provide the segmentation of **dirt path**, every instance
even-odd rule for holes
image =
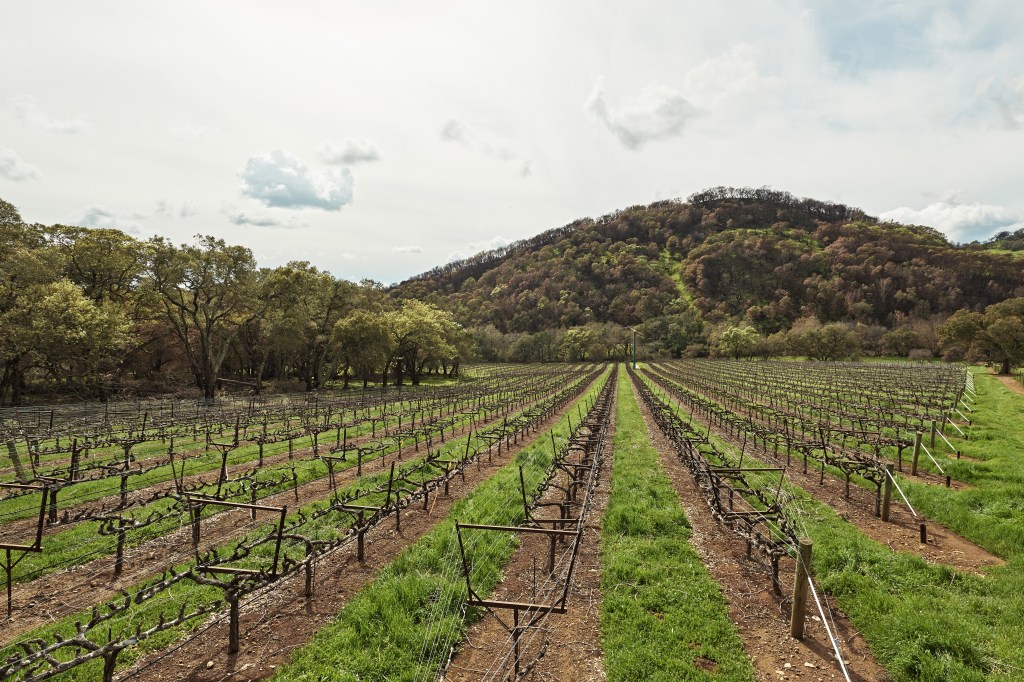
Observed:
[[[226,467],[227,483],[234,477],[255,469],[263,470],[275,466],[291,459],[298,460],[312,454],[312,446],[264,456],[263,464],[259,465],[258,455],[252,452],[252,458]],[[6,523],[0,530],[0,542],[16,542],[28,537],[34,537],[38,516]],[[60,509],[60,514],[73,516],[84,512],[101,513],[115,508],[121,499],[118,493]],[[173,479],[130,491],[127,496],[128,503],[141,503],[158,493],[168,493],[176,489]],[[215,484],[219,475],[219,466],[214,466],[202,472],[187,475],[182,479],[185,488],[203,483]],[[175,452],[175,468],[180,471],[183,460],[186,473],[190,460],[207,452],[216,453],[216,449],[208,450],[198,448],[183,453]],[[44,529],[44,536],[61,532],[74,525],[85,521],[71,521],[47,525]],[[348,440],[350,445],[359,445],[378,439],[368,433]],[[329,451],[329,445],[321,443],[318,449],[325,454]],[[112,485],[119,479],[115,476],[109,478]],[[458,434],[463,435],[468,429],[463,428]],[[126,511],[134,509],[130,507]]]
[[[922,517],[915,517],[894,487],[889,523],[875,516],[876,498],[875,492],[851,482],[849,499],[845,495],[845,481],[827,472],[823,479],[814,461],[809,461],[805,475],[802,456],[795,452],[789,463],[783,453],[777,458],[774,453],[760,445],[754,446],[749,439],[746,443],[746,452],[764,462],[785,468],[787,477],[817,499],[830,507],[845,520],[857,526],[859,530],[872,539],[888,546],[894,551],[902,551],[917,555],[929,561],[950,565],[960,570],[981,575],[982,568],[1006,564],[1004,560],[938,523]],[[742,437],[734,436],[712,425],[711,429],[715,435],[738,449],[744,445]],[[939,484],[940,476],[919,471],[919,475],[911,480]],[[923,521],[926,525],[927,543],[920,543],[920,525]],[[696,422],[707,428],[709,424],[698,415],[692,413]]]
[[[193,557],[191,541],[191,527],[182,516],[182,522],[177,529],[125,551],[125,569],[121,576],[114,576],[114,556],[110,554],[28,582],[15,585],[13,591],[14,615],[6,623],[0,637],[0,646],[15,640],[19,635],[75,612],[81,611],[115,597],[120,589],[127,589]],[[200,551],[219,546],[241,536],[267,522],[266,514],[252,521],[247,510],[226,510],[202,520]],[[294,488],[258,500],[261,505],[282,506],[295,509],[329,497],[333,492],[327,474]],[[396,452],[363,463],[364,474],[379,474],[393,461],[403,461],[426,454],[426,446],[422,446],[418,454],[412,445],[403,448],[401,456]],[[335,473],[335,486],[342,488],[359,480],[356,466]],[[295,461],[312,455],[312,448],[294,451]],[[445,438],[450,440],[469,432],[468,426]],[[275,458],[285,462],[289,455],[285,452]],[[112,551],[114,540],[111,536],[110,546]]]
[[[992,375],[1001,382],[1008,389],[1020,395],[1024,395],[1024,386],[1022,384],[1012,377],[1003,375]]]
[[[572,680],[582,682],[597,682],[605,679],[602,650],[600,645],[601,571],[600,535],[603,516],[609,498],[612,448],[615,427],[613,418],[605,434],[604,460],[581,542],[567,602],[567,613],[550,615],[542,626],[542,633],[527,632],[524,638],[523,658],[531,661],[543,646],[544,654],[522,679],[537,681]],[[509,635],[507,628],[491,612],[468,629],[464,643],[452,660],[444,677],[445,682],[468,682],[481,679],[484,673],[494,667],[496,658],[508,649]],[[544,574],[549,541],[544,536],[523,534],[521,543],[503,572],[503,579],[490,598],[498,600],[535,602],[533,573]],[[542,501],[549,502],[563,499],[560,491],[551,490]],[[507,611],[500,616],[506,623],[511,619]],[[616,414],[613,400],[611,415]]]
[[[831,507],[840,517],[856,526],[859,530],[872,539],[888,546],[894,551],[901,551],[917,555],[931,562],[947,564],[960,570],[978,574],[986,567],[1004,565],[1004,560],[938,523],[922,517],[915,517],[894,488],[889,522],[884,522],[875,514],[876,496],[874,492],[851,482],[849,499],[845,495],[845,482],[827,474],[822,484],[820,476],[810,465],[807,474],[803,473],[802,463],[794,459],[785,471],[788,478],[819,501]],[[785,456],[776,461],[772,453],[759,447],[752,450],[748,442],[748,452],[767,463],[773,463],[786,467]],[[920,543],[920,525],[923,521],[926,526],[927,543]]]
[[[452,478],[449,495],[434,496],[427,511],[417,504],[401,512],[401,531],[396,533],[393,520],[387,519],[366,534],[366,558],[364,562],[357,561],[354,545],[346,545],[317,563],[313,599],[303,598],[304,578],[300,573],[277,584],[274,589],[242,607],[240,652],[234,655],[227,655],[227,622],[220,616],[209,626],[171,650],[157,653],[145,658],[131,669],[118,676],[119,680],[214,682],[233,680],[260,680],[272,676],[280,665],[287,661],[293,650],[307,643],[318,630],[333,620],[352,596],[365,586],[406,547],[421,538],[446,516],[452,505],[493,474],[537,437],[526,436],[510,449],[494,455],[490,463],[486,457],[466,469],[464,482],[461,477]],[[542,434],[573,407],[574,401],[534,429],[534,434]]]
[[[834,657],[827,633],[818,616],[809,611],[804,640],[798,641],[789,636],[789,600],[777,597],[772,592],[770,576],[763,566],[746,558],[746,540],[719,526],[710,514],[705,499],[675,452],[671,443],[658,428],[644,402],[636,396],[652,443],[659,453],[667,474],[673,483],[693,530],[691,543],[721,587],[728,603],[729,612],[754,666],[759,681],[842,679],[842,674]],[[875,661],[862,637],[829,599],[842,644],[844,658],[853,680],[865,682],[889,679],[886,671]],[[793,563],[784,560],[779,567],[783,585],[793,585]]]
[[[747,441],[747,453],[763,462],[785,467],[787,477],[818,500],[832,508],[841,518],[857,526],[859,530],[872,539],[888,546],[893,550],[915,554],[930,561],[950,565],[960,570],[980,574],[984,567],[1004,565],[1004,560],[938,523],[922,517],[915,517],[894,488],[889,523],[875,515],[876,493],[851,482],[849,498],[845,494],[845,481],[828,473],[822,478],[812,462],[808,463],[807,474],[803,473],[802,458],[794,456],[788,465],[784,454],[776,458],[773,452],[760,446],[753,446]],[[742,446],[741,440],[713,429],[714,434],[738,448]],[[920,525],[923,521],[926,525],[927,543],[920,543]]]

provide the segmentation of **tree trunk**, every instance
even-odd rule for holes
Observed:
[[[212,365],[212,361],[208,358],[204,358],[202,373],[202,387],[205,401],[212,401],[215,396],[217,377]]]
[[[24,386],[25,386],[24,381],[23,372],[17,369],[14,370],[12,378],[12,383],[11,406],[20,406],[22,403],[22,397]]]
[[[1009,357],[1003,359],[1001,367],[999,374],[1002,375],[1010,375],[1011,365]]]

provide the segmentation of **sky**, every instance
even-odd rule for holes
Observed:
[[[262,267],[300,259],[346,279],[392,283],[460,258],[587,217],[657,200],[681,198],[711,186],[768,186],[804,197],[845,203],[882,218],[937,227],[958,243],[1024,227],[1024,3],[1008,0],[954,2],[733,0],[719,2],[566,0],[318,2],[201,1],[149,2],[0,0],[5,27],[0,56],[0,197],[16,206],[27,222],[119,228],[143,240],[159,234],[181,244],[205,233],[251,249]]]

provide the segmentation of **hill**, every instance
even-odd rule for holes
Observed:
[[[690,196],[687,201],[665,201],[625,209],[593,220],[580,220],[511,245],[437,268],[395,286],[395,295],[422,299],[452,310],[460,322],[469,327],[493,326],[500,333],[532,333],[596,324],[643,325],[649,337],[665,345],[671,328],[746,323],[765,336],[788,329],[811,318],[821,323],[842,322],[876,330],[876,335],[896,327],[925,323],[932,328],[961,307],[976,310],[1007,298],[1024,295],[1024,270],[1007,249],[1009,234],[998,235],[988,244],[954,245],[939,231],[928,227],[884,222],[846,205],[796,197],[775,190],[718,187]],[[679,353],[680,343],[668,344]]]

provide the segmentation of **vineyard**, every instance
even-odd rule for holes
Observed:
[[[5,587],[0,644],[0,680],[349,680],[684,679],[1013,680],[1024,676],[1023,627],[1024,467],[1018,460],[1023,399],[990,376],[957,365],[683,360],[624,367],[596,365],[481,365],[447,385],[384,388],[251,398],[83,404],[0,410],[0,571]]]

